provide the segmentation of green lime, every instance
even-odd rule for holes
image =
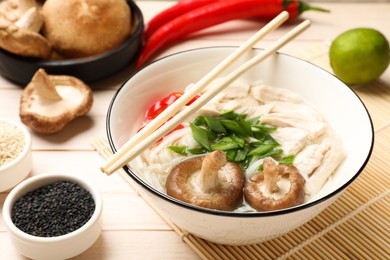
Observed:
[[[389,64],[390,58],[389,43],[383,34],[374,29],[366,28],[355,28],[347,31],[339,35],[331,44],[329,54],[330,60],[330,64],[336,76],[337,76],[347,84],[352,85],[365,84],[375,80],[385,71]]]

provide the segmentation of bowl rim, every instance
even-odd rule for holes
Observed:
[[[27,156],[31,149],[32,142],[32,138],[30,133],[26,127],[22,124],[18,122],[5,118],[0,118],[0,122],[4,122],[15,126],[19,129],[21,130],[25,139],[25,143],[23,149],[12,161],[7,163],[7,164],[0,166],[0,176],[2,171],[5,171],[13,167],[17,164],[19,163]]]
[[[117,46],[102,53],[90,56],[79,58],[64,59],[54,60],[42,60],[28,57],[24,57],[19,55],[14,54],[2,49],[0,51],[3,55],[7,56],[11,59],[22,62],[30,64],[34,64],[41,67],[71,66],[98,61],[114,54],[120,52],[133,42],[137,40],[140,35],[143,31],[144,27],[144,20],[143,15],[140,9],[135,2],[130,0],[126,0],[131,8],[132,12],[138,20],[134,31],[124,42]]]
[[[96,222],[98,222],[102,212],[103,203],[100,193],[96,187],[92,185],[83,178],[75,175],[62,173],[49,173],[31,177],[20,183],[10,192],[5,201],[3,207],[3,217],[4,223],[10,233],[24,241],[28,241],[32,243],[51,244],[70,240],[81,235],[86,231],[94,226]],[[11,218],[12,207],[14,203],[28,192],[57,181],[68,181],[76,183],[87,190],[91,194],[95,204],[95,209],[91,217],[84,225],[73,231],[64,235],[49,237],[41,237],[32,235],[25,232],[16,227]],[[30,187],[42,182],[43,184],[31,189]]]
[[[341,82],[348,88],[352,95],[356,97],[366,111],[370,125],[372,138],[371,139],[371,144],[366,159],[358,170],[347,182],[337,189],[330,193],[315,200],[297,206],[279,210],[258,212],[234,212],[217,210],[199,207],[179,200],[159,191],[142,179],[127,166],[124,166],[123,169],[134,181],[154,195],[168,202],[187,209],[211,215],[230,217],[241,217],[250,218],[274,216],[287,214],[298,211],[310,208],[327,200],[335,196],[347,188],[361,173],[367,164],[372,154],[374,145],[375,134],[372,119],[367,108],[359,96],[349,87],[341,81],[338,77],[324,69],[308,61],[288,54],[277,52],[277,55],[281,55],[313,66]],[[110,123],[111,119],[111,113],[115,100],[129,80],[145,68],[162,60],[184,53],[207,49],[236,48],[239,46],[213,46],[211,47],[203,47],[190,49],[170,54],[155,60],[139,70],[129,77],[120,87],[113,96],[108,108],[106,119],[106,132],[109,145],[113,153],[117,152],[111,133]],[[263,50],[265,49],[255,47],[254,50]]]

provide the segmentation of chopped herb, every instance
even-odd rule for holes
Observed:
[[[226,157],[228,161],[230,161],[234,162],[237,154],[237,150],[230,150],[226,151]]]
[[[261,132],[259,133],[255,133],[254,137],[259,141],[263,143],[264,144],[272,144],[276,145],[278,144],[276,140],[267,132]]]
[[[273,149],[269,151],[261,156],[261,158],[270,157],[274,157],[282,154],[283,152],[283,150],[281,149]]]
[[[184,156],[188,154],[187,150],[187,146],[168,146],[167,148],[181,155],[185,155]]]
[[[201,147],[197,147],[197,148],[188,149],[188,152],[191,154],[197,155],[199,154],[203,154],[208,152],[209,151]]]
[[[194,125],[195,124],[190,124],[191,130],[192,130],[192,134],[195,140],[201,145],[209,151],[211,150],[210,145],[209,138],[209,134],[207,130],[198,126]]]
[[[251,128],[252,132],[268,132],[275,131],[277,128],[273,126],[269,125],[252,124],[251,123]]]
[[[204,120],[207,124],[209,128],[213,131],[217,133],[222,133],[226,134],[227,133],[225,128],[221,122],[221,121],[215,118],[207,116],[203,116]]]
[[[232,139],[232,143],[233,142],[238,145],[238,146],[242,148],[244,147],[246,142],[245,143],[245,139],[237,136],[233,134],[231,138]]]
[[[246,131],[243,128],[238,122],[234,120],[222,119],[221,122],[225,127],[231,131],[239,136],[247,137],[248,135]]]
[[[245,120],[244,118],[240,117],[238,117],[238,122],[239,124],[246,133],[249,136],[253,136],[253,133],[251,129],[251,125],[246,121]]]
[[[226,152],[227,159],[230,161],[240,163],[242,167],[246,168],[256,160],[270,156],[277,160],[283,152],[278,143],[271,135],[270,132],[275,131],[276,127],[269,125],[264,125],[260,123],[259,117],[252,118],[248,120],[246,119],[247,115],[243,114],[239,114],[233,111],[223,111],[220,115],[215,117],[207,116],[197,116],[190,125],[193,137],[200,146],[195,148],[190,148],[183,146],[170,146],[169,149],[182,155],[193,154],[202,154],[216,150],[221,150]],[[292,162],[294,158],[288,157],[284,157],[281,162]]]
[[[248,120],[247,121],[251,126],[259,124],[259,117],[256,117]]]
[[[238,149],[235,157],[234,162],[240,162],[244,161],[248,153],[248,150],[246,149],[240,149],[239,151]]]
[[[277,146],[273,144],[265,144],[267,145],[263,145],[259,146],[251,151],[250,150],[249,155],[254,155],[261,156],[265,154]]]
[[[236,119],[237,115],[238,114],[233,111],[229,111],[231,110],[227,111],[222,111],[221,116],[221,118],[230,119],[232,120]]]
[[[211,144],[211,148],[213,151],[217,150],[221,150],[223,151],[235,149],[239,148],[240,147],[236,144],[234,143],[230,143],[220,142],[219,143]]]
[[[290,156],[286,156],[282,158],[279,162],[279,164],[293,164],[295,157],[294,155],[288,155]]]

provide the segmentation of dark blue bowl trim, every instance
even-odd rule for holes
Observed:
[[[207,214],[229,217],[244,217],[246,218],[271,216],[287,214],[314,206],[327,200],[344,190],[358,177],[368,163],[372,153],[374,145],[374,129],[371,117],[365,105],[357,94],[350,88],[348,88],[361,102],[367,113],[370,122],[372,134],[371,146],[366,159],[355,175],[341,187],[329,194],[315,201],[303,204],[299,206],[277,211],[263,212],[239,213],[233,212],[221,211],[198,207],[178,200],[158,191],[135,174],[126,166],[122,167],[125,171],[134,181],[153,194],[169,202],[185,208]],[[117,96],[123,88],[126,82],[124,82],[114,95],[110,103],[107,114],[106,125],[107,136],[110,147],[114,154],[117,150],[111,137],[110,122],[110,116],[113,105]],[[153,63],[181,53],[190,52],[196,50],[202,49],[225,48],[236,48],[236,46],[216,46],[214,47],[207,47],[191,49],[168,55],[152,62]],[[288,56],[295,59],[308,63],[336,78],[337,77],[325,70],[307,61],[286,54],[278,53],[280,55]],[[138,70],[133,76],[139,72]]]

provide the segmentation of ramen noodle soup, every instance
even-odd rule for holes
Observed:
[[[131,168],[143,176],[146,181],[156,189],[185,202],[201,207],[239,212],[251,212],[277,210],[295,206],[307,202],[321,189],[345,157],[342,142],[315,107],[307,102],[298,94],[285,89],[275,88],[261,84],[251,84],[241,81],[236,81],[215,97],[190,118],[131,162]],[[211,201],[222,204],[215,205]],[[145,113],[150,116],[149,110]],[[152,119],[148,118],[145,123]]]

